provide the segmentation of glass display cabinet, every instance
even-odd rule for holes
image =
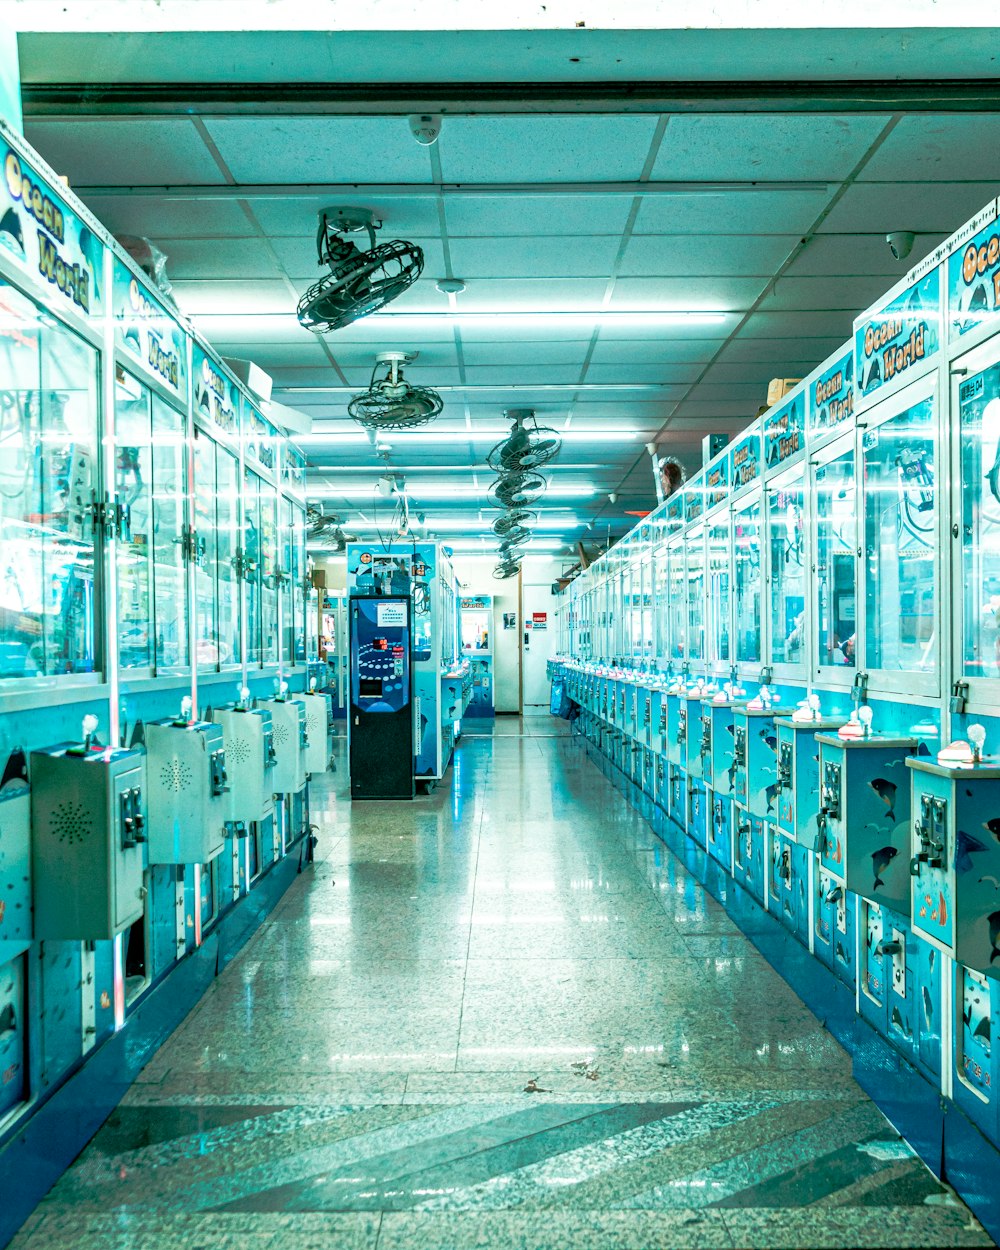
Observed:
[[[855,439],[853,432],[826,447],[817,455],[812,475],[813,527],[813,546],[816,571],[813,586],[816,639],[812,670],[817,679],[839,685],[849,685],[853,682],[857,659],[857,612],[856,595],[857,561],[857,495],[855,465]]]
[[[761,538],[762,508],[760,495],[755,492],[752,498],[733,509],[733,586],[735,643],[734,656],[736,664],[754,667],[762,662],[762,593]]]
[[[0,680],[93,672],[96,664],[95,549],[90,507],[100,483],[97,434],[99,365],[98,352],[12,286],[0,287],[0,323],[4,326],[0,356],[4,376],[0,396],[0,561],[3,571],[0,616]]]
[[[807,576],[804,465],[770,480],[765,489],[767,511],[768,565],[767,573],[769,662],[777,675],[794,677],[804,673],[807,643]]]
[[[863,491],[864,607],[865,647],[863,661],[872,688],[895,692],[934,694],[938,688],[938,493],[936,477],[937,422],[934,398],[925,384],[918,384],[917,393],[911,388],[869,412],[861,446]]]

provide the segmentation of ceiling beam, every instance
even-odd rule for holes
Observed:
[[[92,117],[119,115],[185,116],[201,113],[222,116],[251,114],[366,115],[403,115],[414,112],[459,114],[492,113],[723,113],[798,112],[803,113],[1000,112],[996,79],[954,78],[937,80],[725,81],[628,81],[380,83],[300,82],[137,83],[25,82],[22,88],[24,112],[29,117],[63,116]]]
[[[605,196],[624,197],[704,194],[715,195],[737,192],[796,191],[829,192],[835,181],[661,181],[651,182],[615,181],[504,183],[282,183],[82,185],[74,184],[74,192],[82,197],[154,197],[160,199],[191,200],[286,199],[329,197],[332,203],[362,196],[384,200],[396,198],[434,200],[443,195],[449,197],[498,197]]]

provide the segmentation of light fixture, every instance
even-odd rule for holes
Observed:
[[[486,497],[490,483],[485,483],[481,486],[469,483],[412,484],[407,493],[411,497],[447,500],[454,497]],[[343,485],[330,485],[326,484],[307,487],[307,497],[312,498],[358,498],[371,499],[376,488],[374,483],[363,485],[347,483]],[[555,483],[549,485],[546,491],[546,497],[581,498],[591,497],[598,492],[593,485],[585,484],[576,485]]]
[[[419,444],[452,444],[466,442],[491,442],[509,435],[509,428],[475,427],[471,429],[414,431],[393,434],[393,446],[400,447]],[[634,441],[641,432],[629,427],[592,429],[578,427],[574,429],[560,429],[559,433],[564,442],[601,442]],[[305,445],[358,445],[369,440],[351,431],[324,431],[320,430],[300,437],[299,442]]]
[[[460,294],[464,292],[466,288],[465,282],[460,279],[454,278],[444,278],[438,280],[435,285],[437,290],[441,293],[451,296]]]

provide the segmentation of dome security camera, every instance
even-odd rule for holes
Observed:
[[[894,258],[898,260],[905,259],[911,252],[915,237],[912,231],[894,231],[886,234],[886,241]]]
[[[440,115],[410,115],[409,122],[411,133],[416,141],[423,146],[433,145],[437,140],[441,131],[442,119]]]

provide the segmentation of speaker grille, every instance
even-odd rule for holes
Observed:
[[[53,809],[50,822],[51,832],[59,842],[70,844],[81,843],[91,836],[94,831],[92,816],[82,804],[68,800],[59,803]]]

